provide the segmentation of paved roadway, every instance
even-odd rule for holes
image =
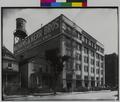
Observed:
[[[21,96],[14,96],[16,95],[12,96],[9,96],[5,98],[6,102],[7,100],[10,101],[21,101],[25,100],[30,101],[42,101],[42,100],[46,101],[51,100],[51,101],[53,100],[57,101],[58,100],[65,101],[63,100],[68,100],[68,101],[70,100],[75,101],[77,100],[82,101],[87,100],[85,101],[94,100],[102,100],[111,101],[109,100],[115,101],[117,97],[116,96],[118,92],[116,91],[112,91],[106,90],[108,91],[98,91],[94,92],[96,91],[92,92],[80,92],[64,93],[59,93],[56,95],[55,96],[53,95],[40,96],[39,94],[35,95]]]

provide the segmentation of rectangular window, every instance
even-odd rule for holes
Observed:
[[[91,67],[91,73],[94,73],[94,67]]]
[[[75,58],[77,60],[79,60],[79,55],[80,54],[76,53]]]
[[[76,64],[76,71],[80,70],[79,69],[79,64]]]
[[[100,59],[100,55],[96,53],[96,58],[99,59]]]
[[[103,78],[101,78],[101,81],[103,81]]]
[[[81,70],[81,65],[76,63],[76,71]]]
[[[87,54],[88,54],[88,48],[84,47],[84,53]]]
[[[99,74],[99,69],[96,69],[96,73]]]
[[[94,65],[94,59],[91,59],[91,65]]]
[[[92,82],[94,79],[94,77],[91,77]]]
[[[103,70],[101,70],[101,74],[103,75]]]
[[[75,30],[73,30],[72,35],[77,38],[78,36],[78,32]]]
[[[8,63],[8,67],[12,67],[12,63]]]
[[[94,51],[91,50],[91,56],[94,57]]]
[[[87,63],[89,62],[89,60],[87,56],[84,56],[84,62]]]
[[[82,58],[81,55],[79,55],[79,59],[81,62]]]
[[[89,39],[84,36],[84,42],[87,44],[89,44]]]
[[[88,76],[84,76],[84,80],[88,80]]]
[[[99,79],[99,77],[96,77],[97,82]]]
[[[101,68],[103,68],[103,63],[101,63]]]
[[[79,66],[79,70],[81,71],[81,63]]]
[[[72,28],[71,27],[67,25],[67,32],[71,33],[72,32]]]
[[[100,62],[98,61],[96,61],[96,66],[99,67],[100,66]]]
[[[78,50],[81,51],[81,46],[82,45],[78,44]]]
[[[101,56],[101,61],[103,61],[103,56]]]
[[[66,46],[71,48],[72,44],[70,39],[66,39],[65,46],[66,44]]]
[[[84,71],[87,72],[88,72],[88,66],[85,65],[84,67]]]
[[[83,39],[82,38],[82,34],[79,33],[79,40]]]

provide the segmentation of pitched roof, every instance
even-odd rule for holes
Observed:
[[[14,54],[10,51],[4,46],[2,46],[2,56],[7,55],[15,59],[16,59]]]

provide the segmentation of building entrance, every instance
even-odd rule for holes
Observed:
[[[71,91],[72,87],[72,81],[67,81],[67,90],[70,91]]]

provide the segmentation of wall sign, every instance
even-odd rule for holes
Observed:
[[[29,48],[33,45],[33,42],[35,44],[40,43],[46,40],[47,40],[55,35],[59,34],[60,32],[60,18],[59,17],[57,18],[40,29],[35,32],[31,35],[27,37],[22,41],[17,43],[17,44],[14,45],[14,53],[20,52]]]

